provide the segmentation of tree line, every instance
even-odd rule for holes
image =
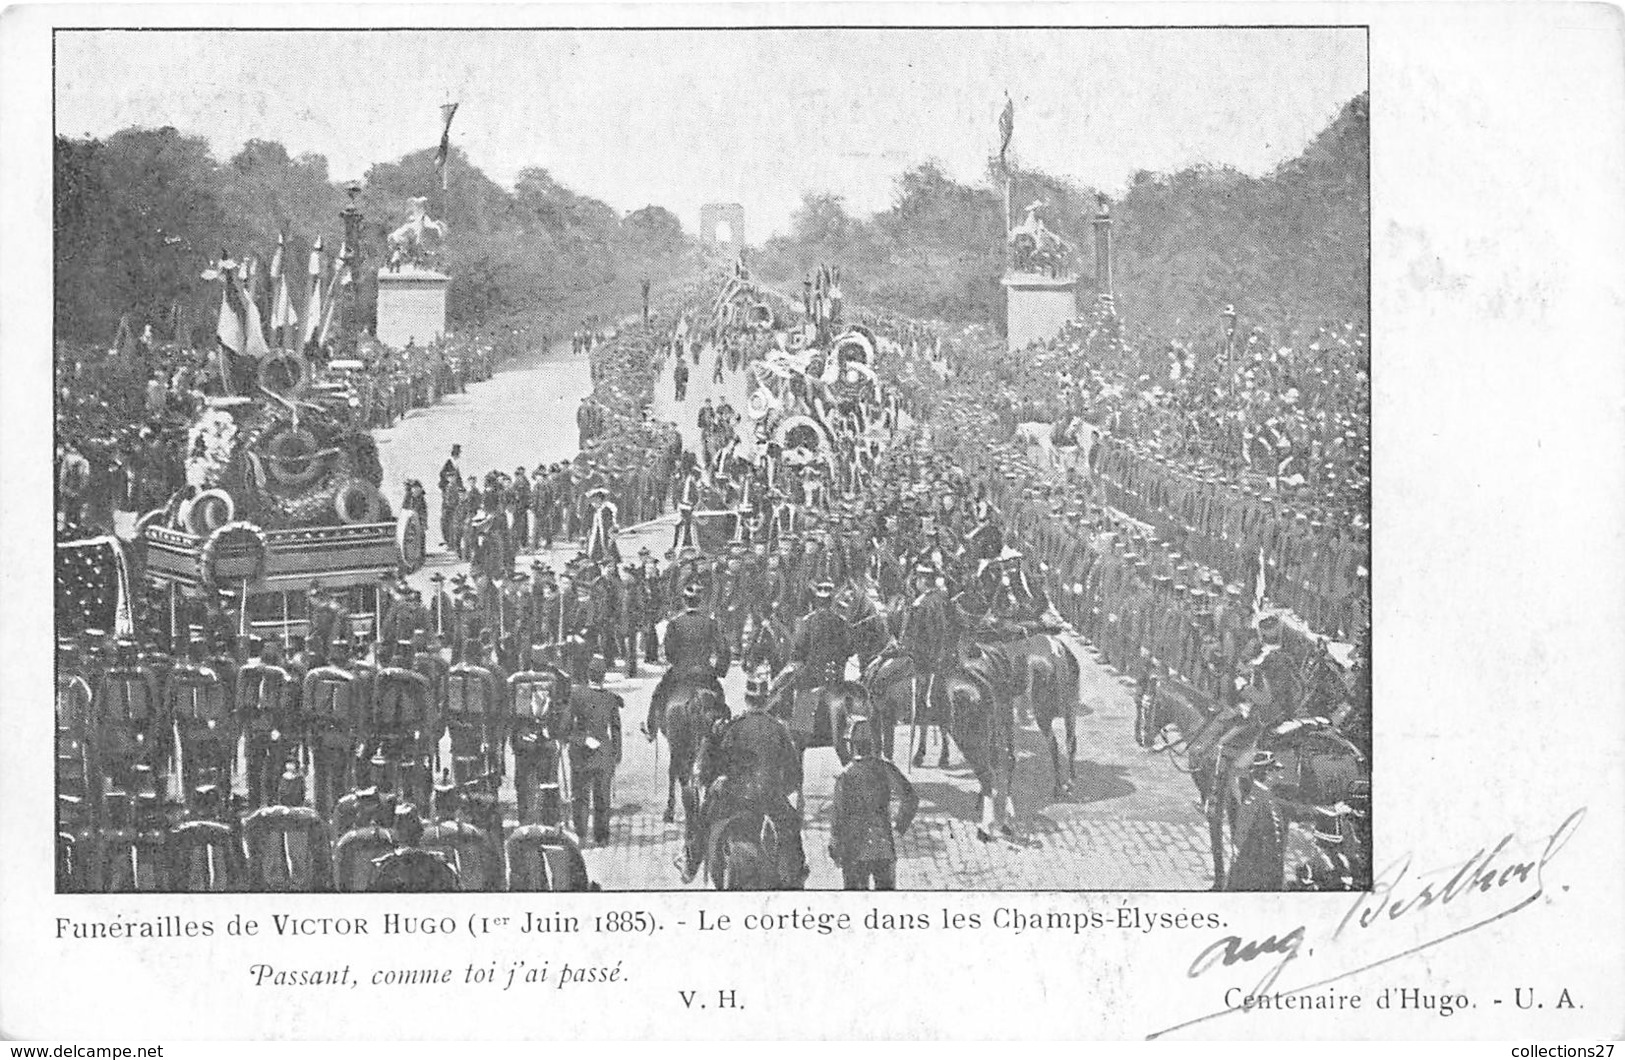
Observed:
[[[1329,320],[1368,322],[1369,282],[1369,97],[1361,93],[1298,155],[1258,178],[1227,168],[1196,166],[1173,174],[1135,173],[1120,200],[1112,203],[1114,302],[1133,333],[1163,339],[1210,327],[1231,303],[1245,320],[1268,321],[1272,330],[1295,331]],[[809,192],[792,220],[792,232],[766,241],[754,263],[766,281],[789,291],[821,263],[840,264],[846,298],[910,315],[968,323],[1003,324],[1004,178],[991,160],[983,184],[960,184],[929,160],[899,176],[892,206],[868,219],[852,216],[838,195]],[[1080,280],[1080,298],[1087,307],[1097,290],[1091,221],[1096,209],[1095,190],[1052,174],[1019,169],[1011,174],[1011,222],[1019,222],[1029,202],[1043,201],[1045,223],[1073,245]]]
[[[110,344],[126,314],[138,332],[147,323],[163,341],[181,327],[183,342],[210,345],[220,291],[200,275],[223,251],[238,259],[254,254],[260,261],[260,298],[269,304],[268,271],[279,233],[286,233],[285,267],[296,307],[304,311],[310,248],[320,236],[330,275],[344,235],[340,212],[350,199],[321,154],[291,155],[280,142],[252,139],[224,162],[215,159],[206,139],[166,128],[128,128],[102,139],[57,137],[54,151],[55,325],[58,340]],[[376,270],[388,261],[387,235],[407,217],[410,198],[427,195],[429,213],[449,226],[440,261],[452,278],[448,296],[448,319],[453,330],[500,326],[508,320],[567,329],[588,316],[610,318],[638,311],[644,278],[658,286],[695,270],[699,249],[672,212],[655,205],[625,214],[559,183],[542,167],[523,169],[512,192],[498,186],[453,146],[447,189],[442,191],[432,147],[369,168],[356,204],[364,215],[358,292],[363,325],[370,325],[376,294]]]

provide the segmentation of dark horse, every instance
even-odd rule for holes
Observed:
[[[872,717],[868,694],[863,684],[845,680],[809,687],[798,687],[796,663],[789,663],[774,681],[768,711],[787,725],[798,752],[803,758],[809,749],[832,748],[843,766],[850,762],[851,754],[847,739],[851,718]],[[804,808],[803,792],[798,789],[796,801],[798,808]]]
[[[1011,623],[977,631],[976,639],[986,651],[1003,656],[1014,673],[1037,726],[1044,735],[1050,749],[1054,780],[1053,794],[1058,797],[1069,794],[1076,780],[1076,712],[1081,696],[1081,667],[1075,655],[1058,635]],[[1054,721],[1062,720],[1066,745],[1066,761],[1063,767],[1059,740],[1054,730]]]
[[[666,703],[664,715],[658,720],[659,731],[665,735],[670,755],[668,771],[668,798],[663,818],[666,823],[674,823],[676,798],[681,790],[685,818],[697,816],[699,796],[693,778],[693,768],[704,740],[718,721],[727,719],[731,714],[724,700],[704,684],[691,681],[680,681]],[[653,740],[656,734],[647,732],[648,739]]]
[[[1297,885],[1323,889],[1364,889],[1370,886],[1369,805],[1369,760],[1363,752],[1325,718],[1333,712],[1325,684],[1312,685],[1308,698],[1294,711],[1299,718],[1275,725],[1267,732],[1239,731],[1229,741],[1228,767],[1220,754],[1220,735],[1243,728],[1236,717],[1176,680],[1150,681],[1137,709],[1136,739],[1150,750],[1169,753],[1176,766],[1191,774],[1208,821],[1215,890],[1279,890],[1288,885],[1286,838],[1289,824],[1308,827],[1317,845],[1316,863],[1298,867]]]
[[[943,759],[947,759],[947,735],[951,735],[978,780],[979,836],[989,840],[995,827],[1009,834],[1014,811],[1012,796],[1015,762],[1013,701],[1024,685],[1017,668],[1003,655],[985,651],[973,641],[961,642],[954,662],[931,679],[920,678],[908,657],[881,657],[871,667],[864,680],[872,703],[906,704],[915,733],[924,726],[937,725],[944,731]]]

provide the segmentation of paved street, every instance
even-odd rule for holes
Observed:
[[[922,889],[1204,889],[1210,884],[1205,827],[1195,805],[1195,788],[1165,757],[1149,755],[1132,741],[1133,707],[1128,685],[1074,638],[1083,678],[1078,720],[1077,784],[1068,798],[1054,802],[1048,750],[1030,721],[1025,722],[1018,749],[1016,799],[1018,838],[984,843],[977,838],[977,784],[956,753],[948,770],[934,768],[938,749],[931,745],[927,768],[907,769],[908,729],[897,730],[898,758],[922,799],[917,823],[900,841],[899,887]],[[590,390],[586,358],[571,358],[568,345],[508,369],[437,406],[417,411],[391,430],[379,433],[387,490],[393,498],[403,477],[419,477],[431,491],[431,522],[439,518],[434,480],[452,442],[462,443],[464,476],[570,458],[576,450],[575,404]],[[638,733],[659,668],[631,680],[612,677],[610,688],[625,697],[626,756],[616,779],[611,842],[585,849],[590,869],[606,890],[680,888],[674,861],[681,847],[682,824],[664,825],[666,754],[664,741],[650,745]],[[837,764],[833,751],[819,750],[806,757],[807,835],[812,888],[838,888],[839,872],[827,856],[828,805]],[[689,442],[699,402],[716,395],[708,354],[691,377],[687,403],[673,403],[669,368],[656,387],[656,415],[678,420]],[[670,545],[671,524],[665,520],[628,532],[620,545],[627,556],[646,543],[658,556]],[[425,589],[430,572],[457,569],[452,557],[434,550],[439,534],[432,535],[430,564],[413,579]],[[744,408],[743,376],[729,374],[721,390],[737,408]],[[725,682],[731,705],[741,702],[744,677],[736,667]],[[575,550],[547,556],[558,569]]]

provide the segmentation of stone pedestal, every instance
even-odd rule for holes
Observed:
[[[408,265],[397,270],[381,269],[378,274],[377,326],[375,335],[382,344],[399,349],[413,342],[420,347],[430,345],[444,334],[446,323],[446,300],[450,277],[435,271]]]
[[[1007,349],[1013,351],[1022,349],[1032,342],[1045,342],[1056,337],[1065,323],[1079,315],[1076,298],[1077,278],[1072,276],[1055,278],[1041,275],[1011,272],[1001,279],[1007,293]]]

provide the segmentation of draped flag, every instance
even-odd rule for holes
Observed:
[[[450,146],[449,133],[452,121],[459,104],[454,102],[450,102],[441,106],[443,126],[442,134],[435,158],[435,164],[440,174],[443,190],[447,189],[447,165],[449,161]]]
[[[272,262],[270,272],[273,289],[271,324],[279,347],[286,342],[291,343],[299,319],[293,304],[284,265],[285,237],[279,234],[277,247]]]
[[[134,628],[127,552],[116,536],[106,535],[57,543],[55,569],[56,616],[59,630],[66,633],[87,629],[111,629],[118,636],[132,635]]]
[[[1013,129],[1014,115],[1013,102],[1007,95],[1005,104],[999,118],[999,127],[1001,142],[999,153],[999,161],[1001,168],[1006,168],[1006,154],[1013,135]]]
[[[309,295],[302,337],[301,348],[306,350],[318,340],[323,320],[323,294],[322,287],[324,271],[324,262],[322,246],[322,239],[318,236],[310,255],[308,268],[309,286]]]
[[[255,358],[262,358],[270,352],[265,339],[263,323],[253,293],[253,286],[257,284],[257,260],[251,260],[250,264],[240,267],[236,277],[242,286],[239,292],[244,313],[244,347],[240,352]]]
[[[349,255],[347,243],[342,243],[332,280],[327,292],[325,308],[317,338],[318,345],[326,346],[334,337],[335,313],[339,300],[340,287],[350,283]]]

